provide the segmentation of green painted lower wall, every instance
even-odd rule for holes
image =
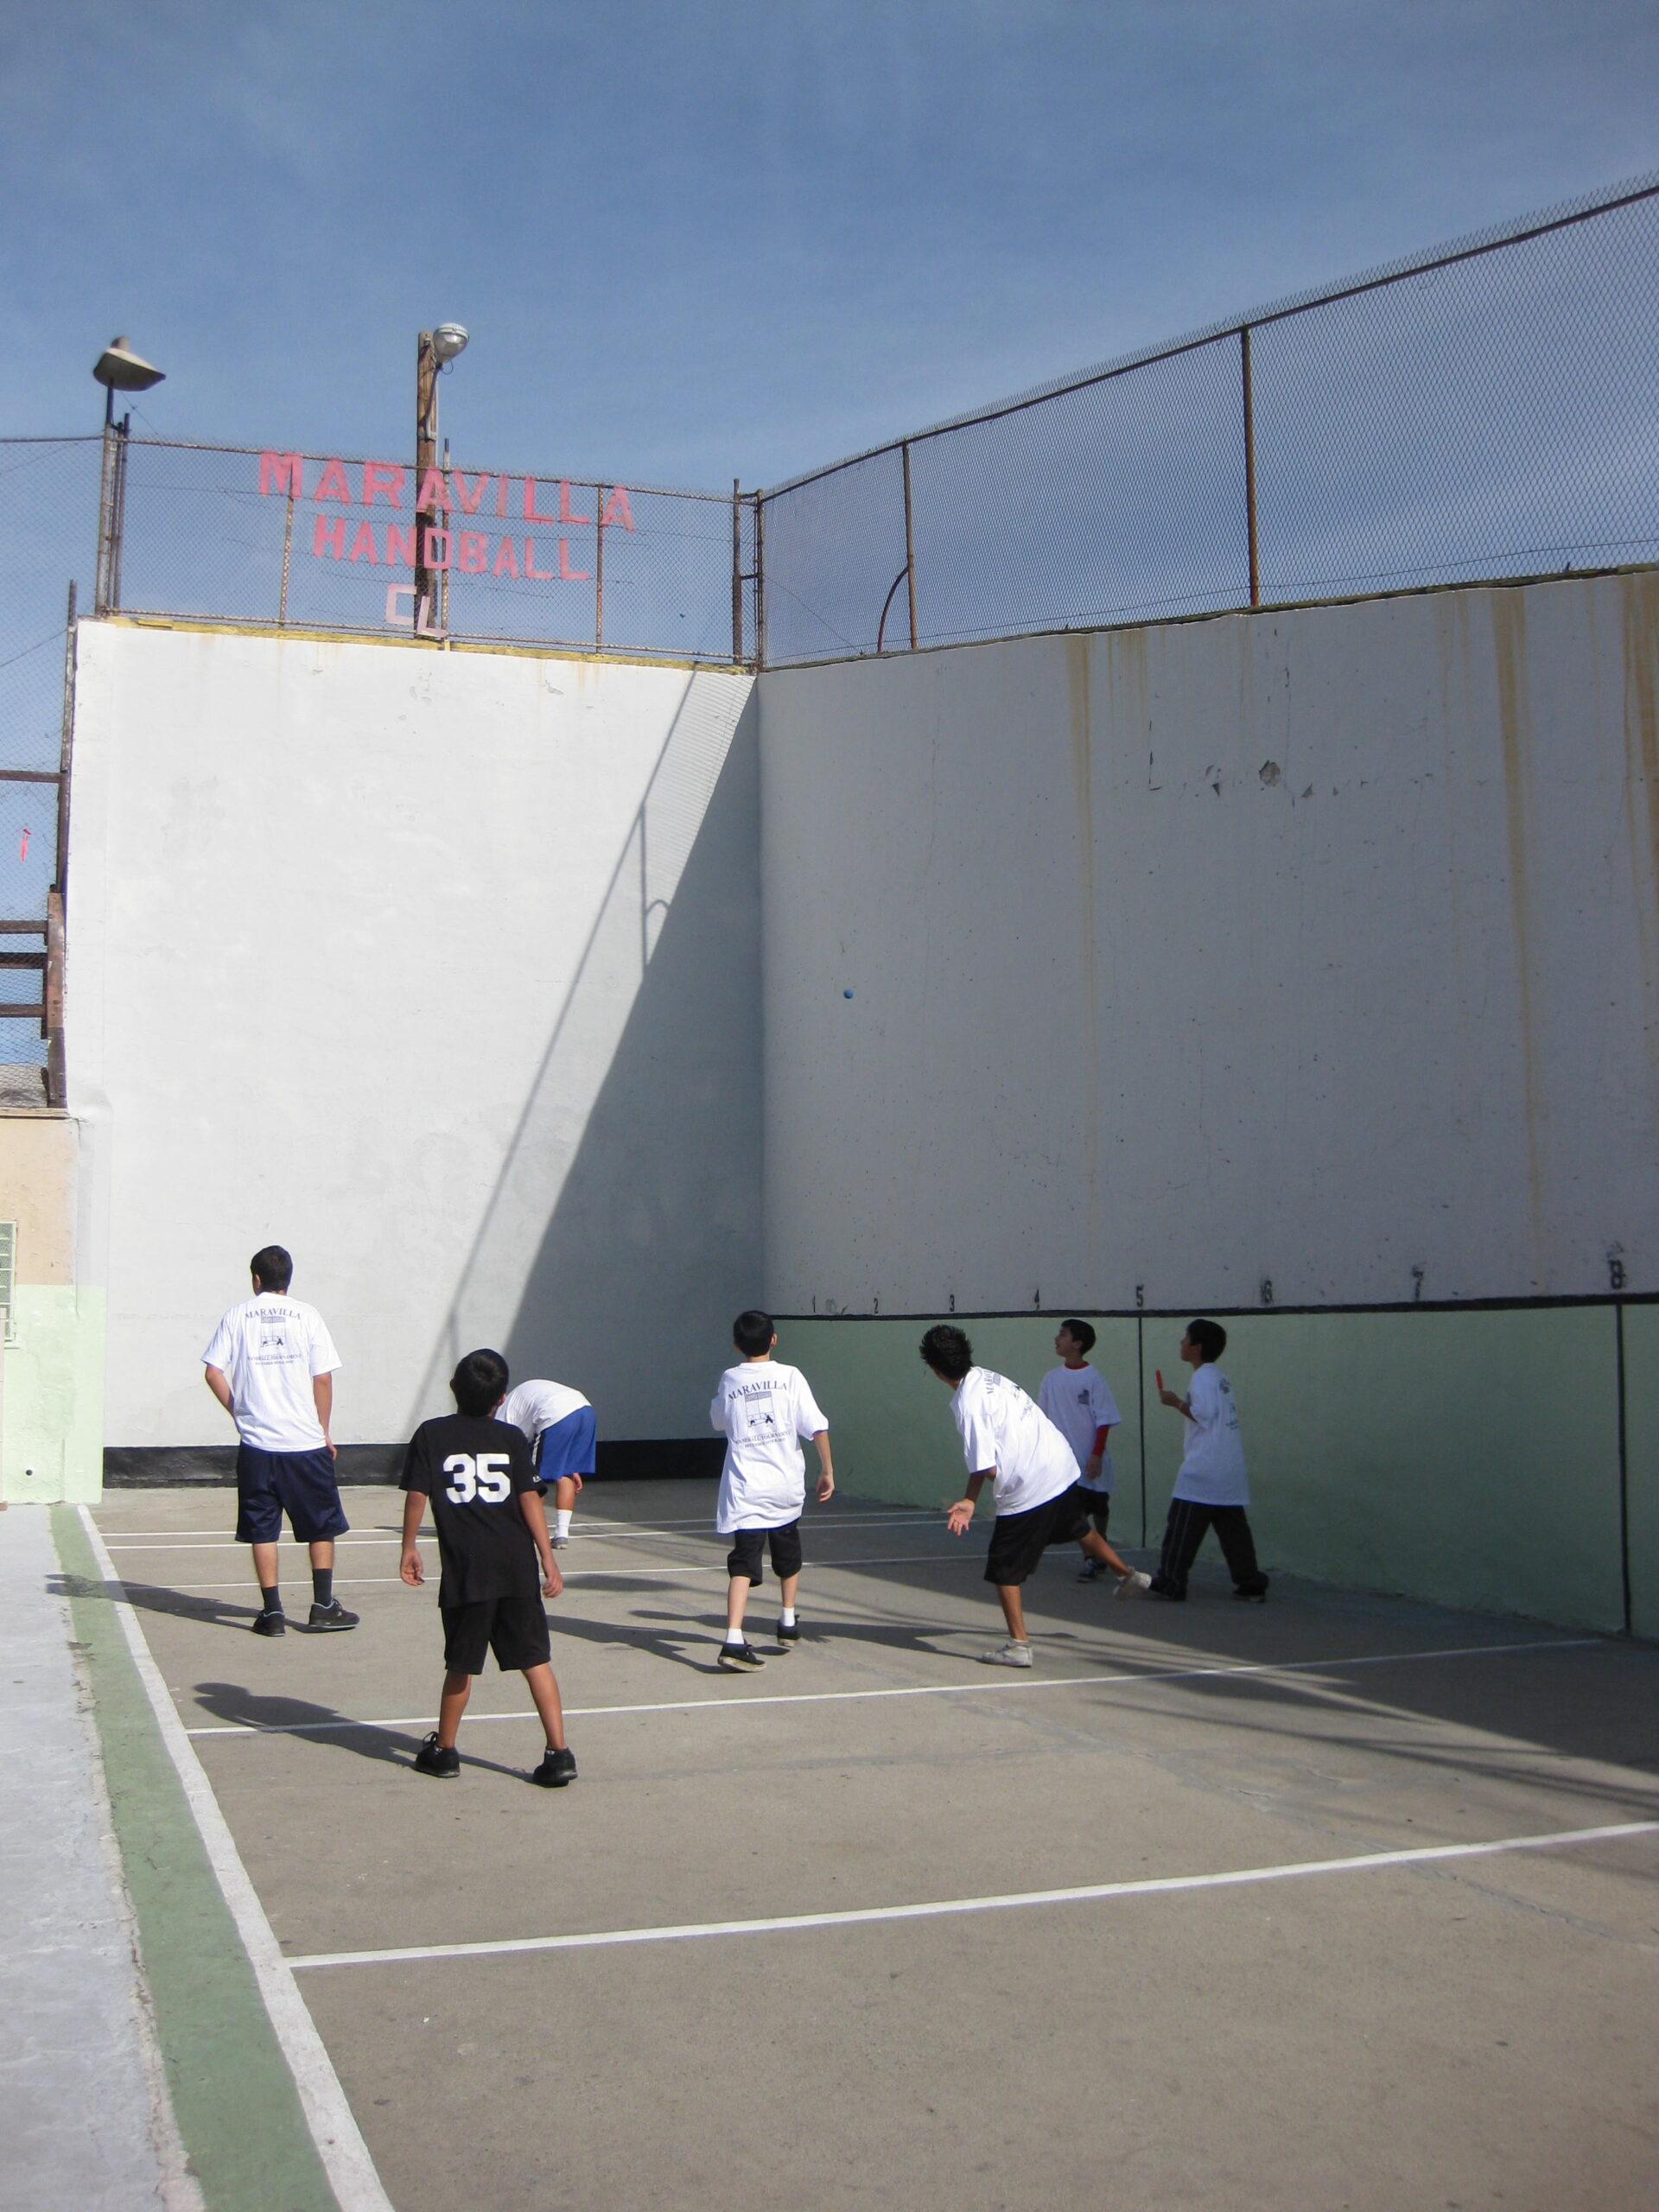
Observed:
[[[105,1294],[101,1289],[20,1284],[15,1293],[16,1343],[5,1347],[0,1380],[0,1497],[9,1502],[94,1503],[102,1496]]]
[[[1608,1306],[1500,1311],[1253,1315],[1230,1319],[1225,1366],[1237,1395],[1252,1479],[1252,1520],[1265,1566],[1341,1584],[1617,1632],[1624,1624],[1616,1312]],[[849,1491],[898,1502],[940,1503],[959,1494],[963,1471],[944,1389],[923,1367],[915,1350],[927,1319],[838,1319],[780,1322],[779,1356],[802,1366],[830,1420],[838,1479]],[[1154,1370],[1179,1387],[1181,1319],[1098,1319],[1095,1357],[1126,1417],[1113,1445],[1118,1478],[1111,1533],[1130,1546],[1142,1541],[1141,1409],[1144,1390],[1146,1541],[1158,1541],[1181,1450],[1179,1418],[1157,1403]],[[1627,1440],[1637,1632],[1659,1634],[1659,1308],[1624,1309]],[[1054,1319],[962,1317],[978,1358],[1033,1391],[1053,1357]]]
[[[1626,1437],[1629,1492],[1630,1548],[1633,1630],[1639,1636],[1659,1639],[1659,1306],[1626,1307],[1624,1313]]]

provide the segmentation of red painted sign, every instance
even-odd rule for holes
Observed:
[[[569,531],[594,526],[594,515],[576,511],[571,480],[558,480],[556,511],[542,512],[545,480],[481,472],[470,480],[461,470],[427,469],[410,507],[408,525],[385,518],[377,505],[402,511],[412,470],[399,463],[372,461],[349,466],[360,471],[354,485],[346,463],[334,457],[315,463],[318,473],[308,491],[305,488],[306,459],[299,453],[264,450],[259,456],[259,494],[310,503],[315,511],[309,549],[313,557],[413,570],[416,564],[416,533],[423,532],[421,565],[432,570],[575,583],[590,582],[593,571],[573,562]],[[635,531],[626,487],[577,486],[575,499],[592,491],[602,496],[597,526]],[[537,537],[522,532],[520,523],[557,533],[557,554],[538,553]],[[484,527],[465,526],[474,517],[490,518]]]

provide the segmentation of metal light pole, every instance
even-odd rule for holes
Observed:
[[[437,383],[439,370],[464,350],[469,340],[466,328],[454,322],[417,334],[416,456],[416,488],[414,628],[417,633],[436,627],[432,620],[435,607],[435,573],[427,558],[427,532],[439,526],[436,505],[423,509],[419,504],[421,490],[436,464],[438,401]]]
[[[130,414],[116,423],[113,412],[115,391],[143,391],[165,379],[163,372],[130,350],[126,336],[117,336],[99,357],[92,373],[106,389],[104,429],[94,613],[101,616],[118,607],[120,595],[120,556],[124,516]]]

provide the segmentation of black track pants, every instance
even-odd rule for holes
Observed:
[[[1254,1593],[1266,1587],[1267,1579],[1260,1570],[1245,1508],[1238,1505],[1211,1505],[1178,1498],[1171,1501],[1160,1564],[1153,1586],[1172,1596],[1185,1597],[1189,1574],[1206,1534],[1213,1525],[1235,1585],[1239,1590]]]

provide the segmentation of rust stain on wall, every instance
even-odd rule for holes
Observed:
[[[1518,590],[1497,590],[1490,599],[1498,701],[1510,901],[1516,945],[1522,1067],[1522,1096],[1535,1252],[1535,1278],[1540,1281],[1544,1252],[1540,1125],[1544,1112],[1534,1005],[1534,947],[1535,933],[1530,868],[1532,743],[1529,696],[1525,669],[1526,627],[1524,594]]]
[[[1625,809],[1631,845],[1632,880],[1644,990],[1650,997],[1659,988],[1659,577],[1650,574],[1625,579],[1623,632],[1624,690],[1624,702]],[[1659,1026],[1647,1024],[1650,1057],[1659,1054]]]

